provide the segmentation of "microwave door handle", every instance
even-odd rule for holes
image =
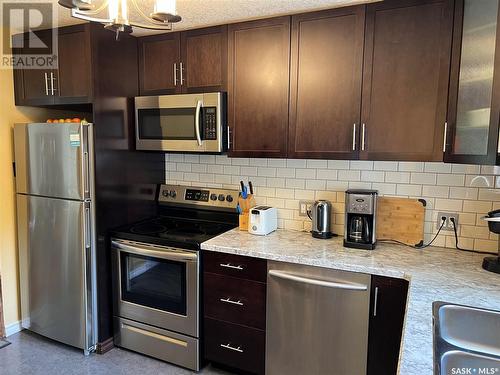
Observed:
[[[202,146],[202,142],[200,132],[200,113],[202,105],[202,101],[198,99],[197,103],[195,117],[195,127],[196,135],[198,146]]]

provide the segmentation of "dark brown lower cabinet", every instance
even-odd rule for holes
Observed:
[[[396,375],[398,366],[407,297],[408,287],[408,281],[404,280],[379,276],[372,276],[371,293],[368,356],[368,375]]]
[[[229,369],[255,374],[264,374],[265,370],[265,331],[213,319],[205,318],[205,357]]]
[[[266,283],[262,276],[267,274],[267,262],[261,259],[225,254],[209,252],[203,252],[203,270],[204,344],[205,359],[218,365],[237,373],[264,374],[265,370],[266,306]]]

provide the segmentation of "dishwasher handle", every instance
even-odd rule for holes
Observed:
[[[339,281],[329,281],[317,279],[308,278],[308,277],[301,276],[287,272],[275,270],[269,270],[269,275],[279,278],[298,282],[313,285],[331,288],[348,290],[359,291],[364,291],[368,290],[368,286],[363,284],[343,282]]]

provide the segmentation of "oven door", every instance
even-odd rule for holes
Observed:
[[[222,104],[223,100],[222,93],[208,93],[204,94],[189,94],[142,97],[135,97],[136,133],[136,149],[141,150],[188,152],[208,152],[215,153],[224,151],[223,139],[225,139],[222,125],[224,121]]]
[[[198,310],[199,286],[199,265],[198,252],[115,239],[112,242],[113,270],[113,287],[115,315],[132,320],[195,337],[199,336]]]

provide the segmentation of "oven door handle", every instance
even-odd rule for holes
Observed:
[[[154,257],[171,260],[178,261],[188,262],[197,261],[198,255],[195,253],[187,251],[180,249],[171,248],[167,247],[162,247],[161,246],[162,250],[157,250],[149,247],[134,243],[135,244],[125,243],[126,242],[111,240],[112,247],[117,249],[127,251],[125,252],[141,255]]]
[[[198,146],[202,146],[202,142],[200,132],[200,115],[202,104],[203,104],[201,100],[198,100],[197,103],[195,115],[195,129]]]

